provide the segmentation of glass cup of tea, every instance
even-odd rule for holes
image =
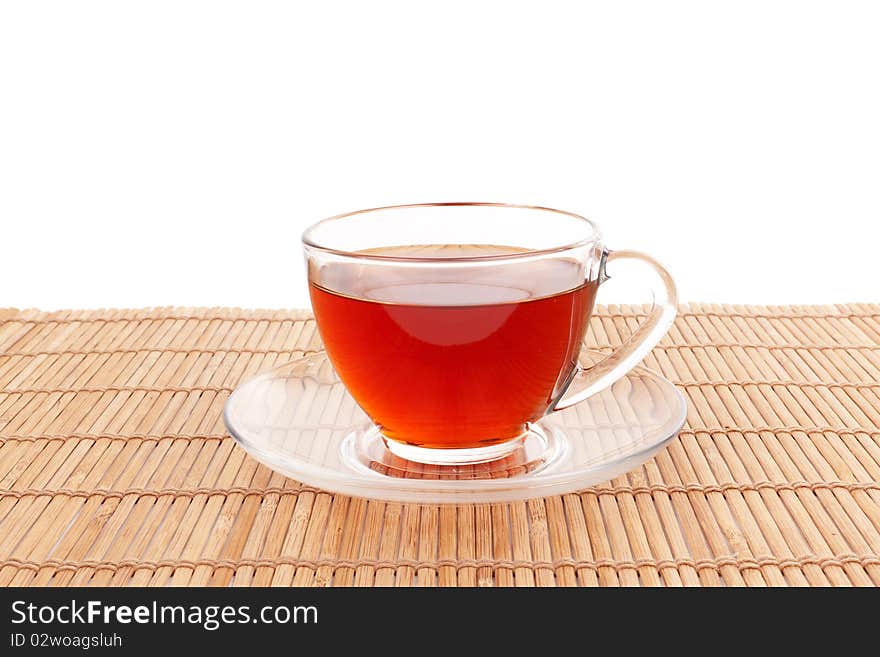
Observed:
[[[677,297],[674,283],[665,269],[650,257],[633,251],[610,251],[603,246],[598,228],[592,221],[573,213],[541,207],[486,203],[436,203],[376,208],[335,216],[310,226],[303,235],[312,308],[327,355],[345,387],[378,428],[388,449],[396,456],[415,462],[452,465],[472,464],[502,458],[516,450],[533,423],[549,413],[569,407],[606,388],[635,366],[657,343],[675,319]],[[591,367],[579,365],[579,355],[597,292],[613,262],[613,270],[624,264],[640,263],[655,302],[646,319],[621,346]]]

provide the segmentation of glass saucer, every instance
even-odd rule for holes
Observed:
[[[323,351],[296,360],[244,382],[231,394],[224,407],[224,421],[232,436],[250,455],[273,469],[306,484],[332,492],[398,502],[431,503],[466,503],[510,501],[567,493],[609,480],[649,459],[677,434],[687,416],[685,400],[672,383],[653,371],[638,366],[607,389],[570,408],[548,415],[530,426],[519,447],[501,459],[470,465],[431,465],[407,460],[388,451],[378,430],[344,388]],[[580,357],[584,366],[598,361],[603,355],[588,351]]]

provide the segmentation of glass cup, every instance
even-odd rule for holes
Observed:
[[[669,273],[650,257],[633,251],[610,251],[602,245],[599,230],[592,221],[572,213],[541,207],[485,203],[438,203],[384,207],[339,215],[313,224],[303,235],[311,301],[317,325],[329,359],[347,390],[380,430],[387,448],[398,457],[424,463],[457,465],[478,463],[505,457],[517,449],[535,422],[549,413],[568,407],[608,387],[637,364],[663,336],[674,319],[677,294]],[[610,265],[640,264],[655,302],[642,325],[611,354],[588,368],[579,364],[579,355],[597,291]]]

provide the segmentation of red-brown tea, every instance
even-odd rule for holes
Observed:
[[[477,268],[456,272],[421,271],[401,274],[401,270],[363,265],[337,265],[343,269],[322,271],[310,284],[312,305],[328,355],[346,388],[388,437],[423,448],[475,448],[506,441],[524,432],[524,423],[540,418],[573,373],[596,292],[596,282],[584,282],[581,263],[562,259],[515,265],[493,276]],[[442,247],[423,246],[388,249],[382,251],[442,257],[459,254],[448,249],[479,249],[481,254],[510,253],[507,247]]]

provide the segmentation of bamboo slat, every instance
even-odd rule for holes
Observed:
[[[307,312],[203,308],[112,309],[51,311],[0,309],[0,585],[47,586],[723,586],[880,586],[880,305],[766,306],[683,305],[676,323],[645,363],[679,385],[689,402],[688,420],[679,437],[653,460],[605,484],[561,496],[515,503],[447,506],[394,504],[335,495],[289,480],[252,460],[228,437],[221,419],[222,404],[241,380],[322,346]],[[646,311],[638,307],[598,307],[587,340],[591,348],[610,349],[626,338]]]

